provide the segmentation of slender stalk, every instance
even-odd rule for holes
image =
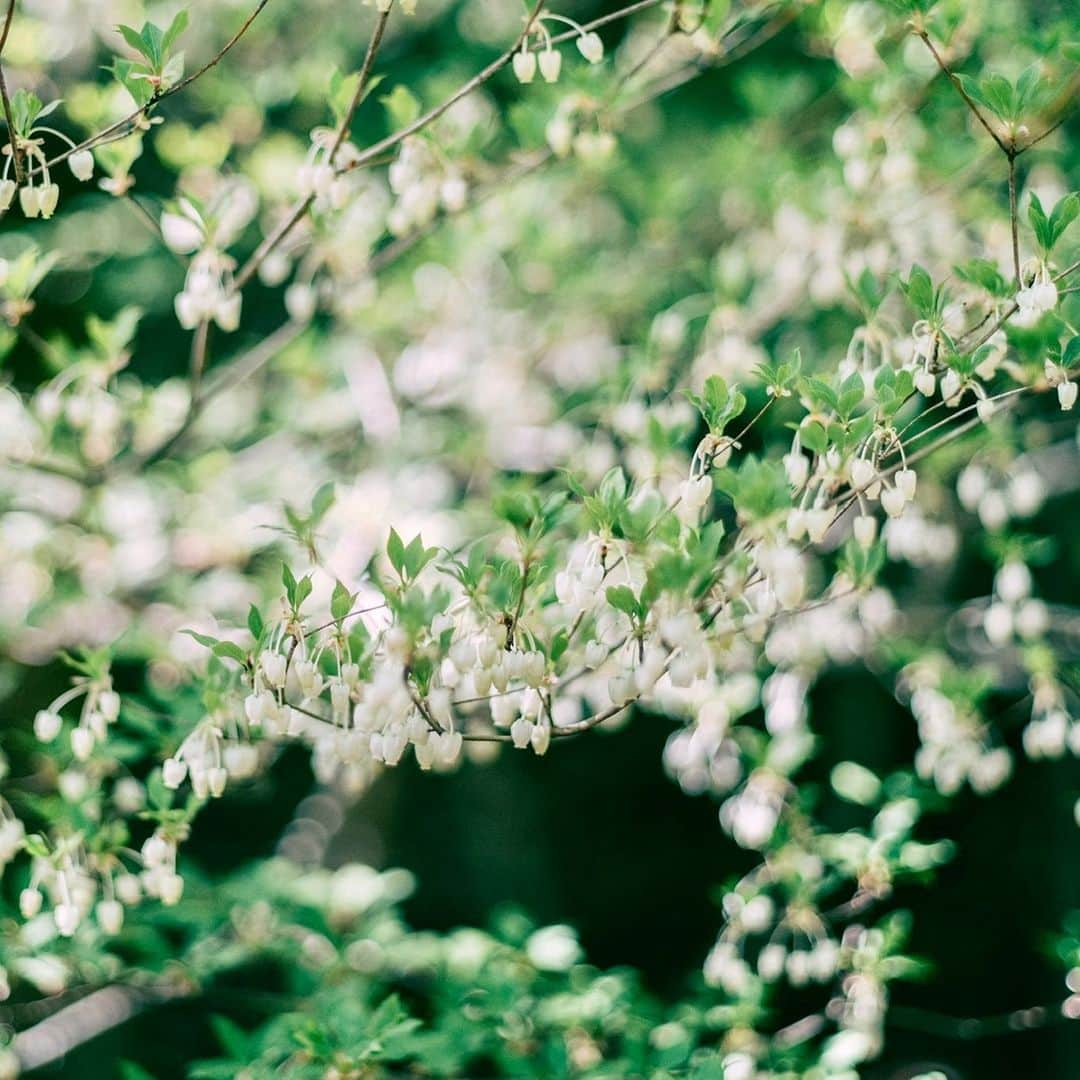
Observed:
[[[17,185],[24,183],[25,175],[22,149],[18,141],[15,129],[12,106],[2,65],[0,65],[0,97],[7,126]],[[14,13],[15,0],[8,0],[2,30],[0,30],[0,56],[1,58],[9,35]]]
[[[1010,148],[1007,152],[1008,162],[1008,178],[1012,256],[1016,290],[1019,291],[1022,285],[1020,270],[1018,230],[1018,207],[1016,165],[1016,151]]]
[[[942,73],[947,77],[970,110],[1005,155],[1011,154],[1010,148],[989,122],[973,99],[968,95],[959,79],[951,70],[932,42],[927,32],[921,28],[916,30],[917,35],[921,38],[932,55]]]
[[[145,105],[133,111],[77,144],[66,149],[47,162],[50,169],[75,153],[130,134],[157,104],[191,85],[195,81],[218,64],[230,52],[246,33],[270,0],[260,1],[233,35],[208,62],[191,74],[156,95]]]

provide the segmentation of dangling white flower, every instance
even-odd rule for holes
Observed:
[[[511,740],[516,749],[523,749],[529,746],[533,732],[533,722],[524,716],[519,716],[511,726],[510,730]]]
[[[78,907],[73,903],[69,901],[58,904],[54,909],[53,914],[57,929],[62,937],[72,937],[75,933],[81,920],[81,914]]]
[[[816,508],[805,512],[806,531],[811,543],[820,543],[824,538],[833,520],[833,512],[827,508]]]
[[[124,907],[117,899],[103,899],[95,906],[95,914],[98,924],[106,934],[115,935],[119,933],[122,927],[124,919]]]
[[[1045,263],[1040,263],[1029,285],[1019,290],[1015,298],[1021,316],[1030,320],[1038,317],[1056,307],[1058,300],[1058,290]]]
[[[1077,399],[1078,386],[1076,382],[1066,381],[1058,384],[1057,389],[1057,393],[1061,409],[1064,411],[1071,411],[1075,404]]]
[[[512,64],[514,73],[519,82],[523,84],[528,84],[532,82],[535,76],[537,68],[537,56],[523,47],[513,55]]]
[[[894,479],[897,488],[902,492],[905,499],[910,502],[914,499],[916,490],[917,479],[917,475],[913,469],[905,468],[897,472]]]
[[[162,767],[162,778],[166,787],[173,790],[178,789],[183,782],[187,774],[187,764],[178,757],[172,757],[165,760]]]
[[[92,753],[95,741],[93,732],[87,727],[80,726],[73,729],[70,736],[70,742],[72,753],[76,760],[83,761],[87,760]]]
[[[161,214],[160,225],[163,238],[167,247],[178,254],[190,254],[198,250],[204,240],[204,230],[201,223],[186,213],[176,213],[167,211]]]
[[[857,541],[864,549],[868,548],[873,544],[877,529],[877,522],[874,517],[867,515],[861,515],[854,520],[853,531]]]
[[[28,185],[19,189],[19,196],[20,206],[24,215],[28,218],[35,218],[41,213],[41,204],[39,192],[37,188]]]
[[[29,887],[22,890],[19,897],[19,910],[23,918],[28,920],[35,917],[41,910],[43,899],[42,894],[37,888]]]
[[[914,380],[914,384],[918,392],[925,397],[933,397],[936,387],[936,379],[933,373],[925,368],[921,368],[916,374]]]
[[[79,180],[84,182],[92,179],[94,167],[94,157],[89,149],[74,151],[67,160],[71,173]]]
[[[550,745],[551,737],[551,726],[546,722],[540,722],[534,726],[530,736],[530,742],[535,753],[539,756],[543,756],[547,751]]]
[[[17,189],[15,181],[8,179],[0,180],[0,212],[6,211],[11,205],[14,199]]]
[[[50,710],[40,710],[35,714],[34,725],[34,732],[37,739],[42,742],[51,742],[58,736],[62,728],[62,718],[57,712]]]
[[[604,50],[602,40],[596,32],[588,32],[579,36],[577,40],[577,46],[582,56],[591,64],[599,63],[603,59]]]
[[[280,689],[285,685],[287,657],[280,653],[265,651],[259,656],[259,665],[267,684],[276,689]]]
[[[546,82],[553,83],[557,81],[560,75],[562,58],[561,54],[550,46],[539,54],[539,71]]]
[[[889,487],[882,492],[881,501],[882,506],[890,517],[898,517],[903,514],[908,501],[903,491],[898,487]]]
[[[316,311],[317,299],[315,290],[309,283],[295,282],[286,289],[284,297],[285,308],[291,319],[297,322],[309,322]]]
[[[42,217],[46,219],[51,218],[57,206],[59,197],[59,186],[51,182],[47,182],[39,188],[39,210]]]

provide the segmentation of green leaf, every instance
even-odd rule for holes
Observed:
[[[355,600],[355,595],[349,592],[347,588],[338,580],[333,591],[330,608],[332,617],[339,622],[345,618],[351,611]]]
[[[920,317],[927,319],[932,317],[934,310],[934,290],[931,278],[925,269],[916,263],[911,270],[907,281],[900,280],[900,287],[908,301]]]
[[[265,627],[261,614],[256,606],[253,603],[249,608],[247,619],[247,624],[250,632],[257,642],[261,640]]]
[[[391,527],[386,547],[387,555],[391,565],[401,579],[405,578],[405,546],[396,530]]]
[[[291,570],[288,565],[283,563],[282,566],[282,581],[290,607],[295,611],[298,606],[296,602],[297,582]]]
[[[329,481],[321,486],[316,492],[311,505],[311,514],[309,521],[309,526],[316,526],[331,508],[335,500],[335,486],[333,481]]]
[[[189,21],[187,9],[181,9],[176,15],[162,37],[161,46],[164,55],[168,55],[174,43],[187,27]]]
[[[306,575],[297,582],[293,602],[292,600],[293,609],[298,611],[306,599],[310,596],[313,587],[310,575]]]
[[[383,97],[381,101],[386,109],[393,129],[400,129],[412,123],[421,115],[421,103],[406,86],[398,84],[390,94]]]
[[[799,434],[802,445],[814,452],[820,454],[824,454],[828,446],[828,440],[824,426],[816,420],[805,420],[799,429]]]
[[[212,651],[214,655],[220,658],[226,658],[234,660],[241,664],[246,666],[247,660],[247,654],[240,646],[230,641],[223,640],[218,642],[213,646]]]
[[[136,30],[132,27],[124,24],[118,24],[116,28],[130,48],[135,51],[148,60],[152,59],[147,52],[147,46],[140,32]]]
[[[1055,246],[1070,224],[1074,222],[1080,214],[1080,194],[1074,192],[1066,195],[1057,203],[1052,212],[1048,223],[1049,241],[1048,252]]]
[[[1061,363],[1063,367],[1069,368],[1080,362],[1080,336],[1073,336],[1062,351]]]
[[[611,606],[633,618],[637,617],[639,609],[638,601],[631,589],[625,585],[607,587],[606,594],[607,601]]]
[[[1037,243],[1042,251],[1048,252],[1052,246],[1052,239],[1049,221],[1038,196],[1032,191],[1030,198],[1028,213],[1029,220]]]

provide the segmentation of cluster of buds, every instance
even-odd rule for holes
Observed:
[[[340,210],[348,204],[355,191],[352,179],[348,174],[359,157],[359,151],[355,145],[346,140],[339,141],[337,129],[322,126],[311,130],[311,146],[296,176],[301,195],[314,197],[316,208],[321,211]]]
[[[1078,386],[1076,382],[1069,379],[1067,369],[1063,366],[1047,358],[1044,364],[1044,373],[1049,385],[1056,388],[1058,398],[1060,406],[1063,411],[1071,411],[1077,401]]]
[[[141,884],[147,894],[158,899],[167,906],[175,905],[181,898],[184,886],[183,878],[177,871],[177,842],[158,829],[142,845],[141,854],[144,868],[141,877]]]
[[[193,793],[200,797],[221,797],[229,780],[244,780],[254,775],[258,765],[258,750],[252,743],[237,739],[225,739],[221,725],[207,717],[181,744],[174,755],[163,762],[162,775],[166,787],[175,790],[189,777]]]
[[[421,228],[433,221],[441,206],[447,213],[457,213],[466,207],[469,190],[467,181],[456,168],[448,165],[435,153],[423,138],[413,137],[403,141],[400,152],[388,171],[389,186],[397,199],[387,215],[387,226],[393,235],[402,235],[413,229]]]
[[[64,937],[72,937],[92,912],[98,926],[105,934],[114,935],[120,932],[124,921],[124,905],[136,903],[143,892],[135,875],[124,872],[114,875],[115,860],[111,857],[89,855],[81,846],[69,840],[64,842],[51,858],[38,855],[33,861],[30,880],[19,896],[19,911],[23,918],[29,920],[37,917],[42,911],[46,893],[51,901],[51,914],[57,933]],[[102,883],[99,893],[98,877]]]
[[[98,679],[81,679],[71,688],[56,698],[48,707],[37,712],[33,724],[35,734],[40,742],[50,743],[57,739],[63,729],[62,710],[71,702],[82,697],[83,702],[78,723],[69,731],[71,753],[77,761],[86,761],[92,754],[96,744],[105,740],[109,724],[118,718],[120,707],[120,697],[112,688],[110,678],[106,675]]]
[[[17,192],[20,207],[26,218],[50,218],[56,210],[60,193],[59,187],[52,179],[42,136],[51,135],[66,143],[69,148],[66,158],[71,172],[76,179],[84,182],[91,179],[94,171],[94,159],[90,150],[78,147],[63,133],[49,127],[36,125],[24,136],[17,136],[2,148],[6,158],[0,185],[0,213],[7,211],[13,203]],[[9,176],[17,154],[21,156],[27,167],[25,181],[21,187]]]
[[[1023,325],[1030,325],[1047,312],[1051,311],[1056,307],[1059,297],[1057,287],[1046,263],[1040,260],[1025,268],[1024,278],[1025,284],[1017,293],[1015,299],[1018,309],[1018,324]]]
[[[535,21],[531,35],[540,39],[541,46],[539,50],[530,49],[528,36],[512,57],[512,65],[515,76],[523,84],[533,83],[538,70],[543,80],[549,83],[557,82],[561,73],[562,57],[554,46],[552,37],[545,23],[550,20],[562,22],[572,27],[577,33],[576,42],[579,52],[591,64],[597,64],[602,60],[604,52],[603,44],[598,34],[586,30],[574,20],[554,14],[541,14]]]
[[[175,311],[180,325],[187,330],[193,330],[202,323],[215,322],[223,331],[230,332],[237,330],[240,321],[242,297],[240,291],[234,287],[232,279],[235,261],[231,256],[213,248],[205,248],[192,259],[186,276],[184,288],[175,298]]]
[[[919,670],[906,672],[901,678],[914,684],[909,705],[916,720],[921,745],[915,756],[916,773],[923,779],[931,782],[944,795],[955,794],[966,781],[976,793],[984,794],[995,790],[1006,781],[1012,771],[1012,756],[1006,747],[989,745],[986,730],[979,716],[966,703],[950,699],[936,686],[934,673],[927,666]]]

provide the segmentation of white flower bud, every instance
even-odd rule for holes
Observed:
[[[824,538],[833,520],[833,512],[827,508],[818,508],[807,511],[805,515],[807,533],[811,542],[820,543]]]
[[[175,906],[181,899],[184,886],[183,878],[179,874],[172,872],[164,872],[160,877],[158,884],[158,895],[162,903],[167,906]]]
[[[112,722],[116,720],[119,715],[120,705],[121,703],[119,694],[112,690],[106,690],[98,694],[96,702],[97,709],[107,722]]]
[[[523,49],[515,52],[512,61],[512,65],[514,73],[519,82],[527,85],[533,81],[537,68],[537,58],[535,54]]]
[[[912,501],[915,496],[917,481],[917,474],[913,469],[905,468],[897,472],[894,479],[897,488],[903,493],[903,497],[908,501]]]
[[[853,488],[862,489],[871,484],[876,474],[876,470],[873,463],[865,458],[856,458],[850,465],[850,483]]]
[[[225,791],[228,779],[228,770],[222,766],[207,769],[207,779],[209,792],[212,797],[217,798],[221,797]]]
[[[561,53],[549,47],[539,55],[539,71],[546,82],[553,83],[557,81],[560,75],[562,58]]]
[[[73,152],[68,159],[68,163],[71,173],[79,180],[85,182],[92,178],[94,167],[94,158],[89,148]]]
[[[1063,411],[1071,411],[1077,401],[1078,385],[1076,382],[1062,382],[1057,387],[1057,393],[1060,406]]]
[[[926,397],[933,397],[936,387],[936,378],[932,373],[924,368],[919,370],[916,374],[914,380],[915,387],[920,394]]]
[[[36,218],[39,214],[41,210],[41,203],[38,189],[24,185],[19,191],[19,198],[20,206],[24,215],[28,218]]]
[[[534,727],[533,722],[522,716],[511,725],[510,732],[512,742],[515,748],[519,749],[523,749],[529,746],[532,736]]]
[[[133,874],[125,873],[118,876],[114,882],[114,888],[117,896],[124,904],[133,905],[141,899],[142,893],[142,887],[138,877]]]
[[[51,742],[58,736],[62,728],[62,717],[57,713],[50,710],[39,710],[36,714],[34,720],[34,732],[37,739],[42,742]]]
[[[867,515],[859,515],[853,525],[853,531],[857,541],[864,549],[870,547],[875,540],[877,528],[877,522],[874,517]]]
[[[163,239],[167,247],[178,254],[190,254],[198,250],[203,241],[203,230],[197,223],[187,216],[171,212],[166,212],[161,215],[160,224]]]
[[[41,186],[39,190],[39,207],[42,218],[49,219],[53,214],[57,206],[59,195],[59,187],[54,183],[48,183]]]
[[[70,937],[74,935],[81,919],[80,911],[76,905],[66,901],[56,906],[53,913],[57,929],[61,936]]]
[[[582,56],[590,63],[594,64],[599,62],[603,59],[604,50],[602,40],[596,32],[589,32],[579,36],[577,40],[577,46]]]
[[[309,322],[316,311],[317,301],[315,289],[309,284],[294,282],[285,290],[284,301],[286,310],[292,320],[298,322]]]
[[[17,188],[15,181],[8,179],[0,180],[0,212],[5,211],[10,207],[15,196]]]
[[[98,924],[106,934],[115,935],[119,933],[122,927],[124,919],[124,907],[117,899],[106,899],[99,902],[95,908],[95,913]]]
[[[1022,562],[1014,560],[1003,565],[996,575],[994,584],[998,595],[1005,602],[1015,604],[1030,595],[1032,584],[1031,574],[1027,566]]]
[[[89,758],[93,750],[95,740],[92,731],[87,727],[80,726],[73,729],[70,736],[70,742],[72,753],[77,760],[84,761]]]
[[[787,954],[784,945],[774,943],[765,946],[760,952],[757,963],[758,973],[762,980],[768,983],[777,981],[783,973]]]
[[[187,774],[187,766],[185,762],[175,757],[170,757],[164,761],[162,768],[162,778],[166,787],[172,790],[178,789],[183,782]]]
[[[530,739],[533,750],[539,756],[545,755],[551,743],[551,725],[545,722],[542,722],[535,725],[531,733]]]
[[[891,517],[898,517],[902,515],[906,507],[907,501],[903,492],[897,487],[893,487],[884,489],[881,496],[881,503],[887,514]]]
[[[276,689],[283,688],[286,677],[286,658],[283,654],[267,651],[260,654],[259,664],[264,677],[269,685]]]
[[[19,898],[19,907],[20,913],[24,919],[30,919],[36,916],[41,910],[43,898],[41,892],[35,888],[26,888],[21,891]]]
[[[241,312],[242,298],[240,292],[236,292],[223,298],[216,303],[213,310],[213,319],[224,332],[234,332],[239,326]]]

